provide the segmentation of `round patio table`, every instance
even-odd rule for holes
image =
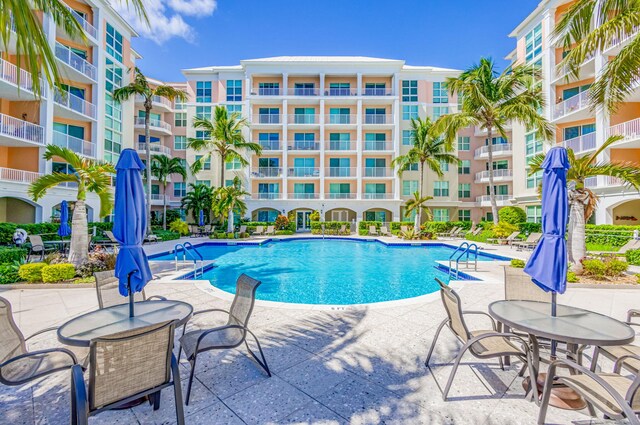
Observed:
[[[181,301],[165,300],[150,300],[148,301],[135,302],[135,317],[129,317],[129,304],[127,303],[89,312],[68,321],[58,328],[57,335],[60,342],[67,345],[89,347],[91,340],[112,334],[141,328],[147,326],[172,320],[176,320],[176,328],[187,322],[193,313],[193,307],[189,304]]]
[[[532,349],[534,371],[538,374],[539,366],[539,352],[536,338],[540,337],[566,343],[570,346],[575,347],[588,345],[605,346],[625,345],[633,341],[635,337],[635,333],[629,325],[605,315],[579,308],[557,304],[556,316],[551,316],[551,303],[532,301],[502,300],[494,302],[489,305],[489,312],[491,316],[508,327],[525,332],[532,336],[534,343]],[[568,404],[559,400],[555,407],[574,408],[572,409],[585,407],[583,403]]]

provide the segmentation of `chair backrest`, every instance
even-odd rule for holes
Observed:
[[[256,233],[263,233],[264,229],[264,226],[256,226],[255,234]]]
[[[11,305],[7,299],[0,297],[0,364],[16,356],[27,352],[24,336],[15,323],[12,313]]]
[[[246,275],[247,274],[243,274],[238,277],[236,284],[236,291],[230,310],[230,316],[227,324],[241,325],[246,327],[252,312],[255,302],[255,294],[257,289],[261,282]]]
[[[457,293],[452,289],[437,278],[436,280],[440,287],[441,298],[449,319],[449,323],[452,331],[464,342],[468,341],[470,338],[470,334],[466,325],[462,314],[461,301]]]
[[[377,233],[377,231],[376,226],[372,225],[370,225],[369,228],[369,233]]]
[[[99,307],[100,309],[107,308],[112,306],[124,304],[128,302],[128,297],[123,297],[119,292],[119,279],[115,277],[115,270],[109,270],[107,271],[95,272],[94,275],[96,282],[96,288]],[[134,293],[134,301],[143,301],[146,299],[144,291]]]
[[[347,231],[346,230],[346,225],[341,225],[340,231],[343,232]]]
[[[381,226],[380,230],[382,234],[383,233],[388,233],[388,230],[386,226]]]
[[[175,326],[174,322],[170,321],[107,336],[91,341],[90,351],[89,384],[89,409],[93,411],[168,383],[171,378],[171,360]]]
[[[267,233],[273,233],[275,229],[275,226],[268,226],[266,230]]]
[[[472,233],[472,235],[476,236],[477,235],[481,232],[482,232],[483,229],[481,227],[477,227]]]
[[[241,225],[239,229],[239,233],[246,233],[247,227],[246,225]]]
[[[523,269],[512,267],[507,264],[504,268],[505,296],[505,300],[519,300],[530,301],[551,302],[552,296],[550,292],[546,292],[533,283],[530,276],[524,273]]]
[[[105,230],[104,233],[110,241],[114,243],[118,243],[115,237],[112,232],[113,231]]]
[[[505,239],[508,241],[512,241],[521,233],[518,231],[514,231]]]
[[[211,227],[213,227],[209,224],[207,225],[205,225],[204,228],[205,232],[209,232],[211,231]]]
[[[542,236],[542,234],[541,233],[537,233],[533,232],[535,233],[531,233],[526,240],[526,242],[532,243],[535,242],[539,241],[539,240]]]
[[[44,243],[41,236],[39,235],[28,235],[29,241],[31,245],[33,251],[40,251],[44,249]]]
[[[451,230],[450,234],[453,235],[457,235],[462,229],[461,227],[455,227]]]

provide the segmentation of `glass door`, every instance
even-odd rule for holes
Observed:
[[[296,216],[296,222],[297,226],[296,230],[299,232],[303,232],[310,231],[310,216],[312,212],[310,211],[297,211]]]

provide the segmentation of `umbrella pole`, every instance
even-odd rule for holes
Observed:
[[[128,274],[127,279],[127,283],[129,295],[129,317],[132,318],[135,316],[134,311],[134,297],[131,285],[131,278],[132,274],[136,271],[133,271]]]
[[[551,309],[551,315],[552,317],[556,317],[557,313],[557,296],[556,292],[552,292]],[[556,359],[556,347],[557,343],[554,339],[551,342],[551,355],[552,359]]]

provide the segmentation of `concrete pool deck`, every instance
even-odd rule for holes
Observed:
[[[436,327],[445,315],[437,293],[395,305],[346,306],[323,309],[313,306],[257,305],[249,325],[261,340],[274,377],[268,378],[242,349],[208,353],[199,358],[191,403],[185,410],[187,424],[474,424],[534,424],[539,410],[535,404],[524,399],[517,365],[502,371],[496,361],[481,361],[466,356],[453,384],[450,402],[441,401],[441,390],[452,367],[446,363],[453,359],[460,346],[449,332],[443,332],[430,370],[423,364]],[[49,326],[59,325],[72,317],[97,308],[95,288],[55,289],[14,289],[0,286],[0,295],[12,302],[17,324],[26,335]],[[17,387],[0,387],[0,421],[9,424],[65,424],[69,422],[69,373],[61,372],[35,383]],[[558,298],[560,303],[581,307],[623,319],[627,310],[640,305],[640,289],[570,288]],[[229,298],[208,291],[201,281],[170,281],[171,271],[157,271],[162,278],[150,282],[146,290],[148,295],[160,295],[192,304],[195,310],[229,307]],[[175,419],[171,390],[164,390],[160,410],[154,412],[147,403],[132,409],[102,413],[89,421],[94,424],[172,424]],[[461,281],[450,284],[460,293],[465,309],[486,311],[489,303],[503,298],[503,283],[500,273],[483,271],[488,277],[483,281]],[[612,422],[590,419],[585,412],[574,412],[550,408],[547,421],[554,424],[595,424]],[[469,316],[469,326],[475,330],[489,325],[481,317]],[[148,252],[162,252],[172,248],[175,242],[147,246]],[[53,334],[39,338],[38,347],[58,345]],[[527,254],[499,247],[514,257],[524,258]],[[189,366],[182,361],[181,379],[188,377]],[[221,322],[210,321],[210,326]]]

